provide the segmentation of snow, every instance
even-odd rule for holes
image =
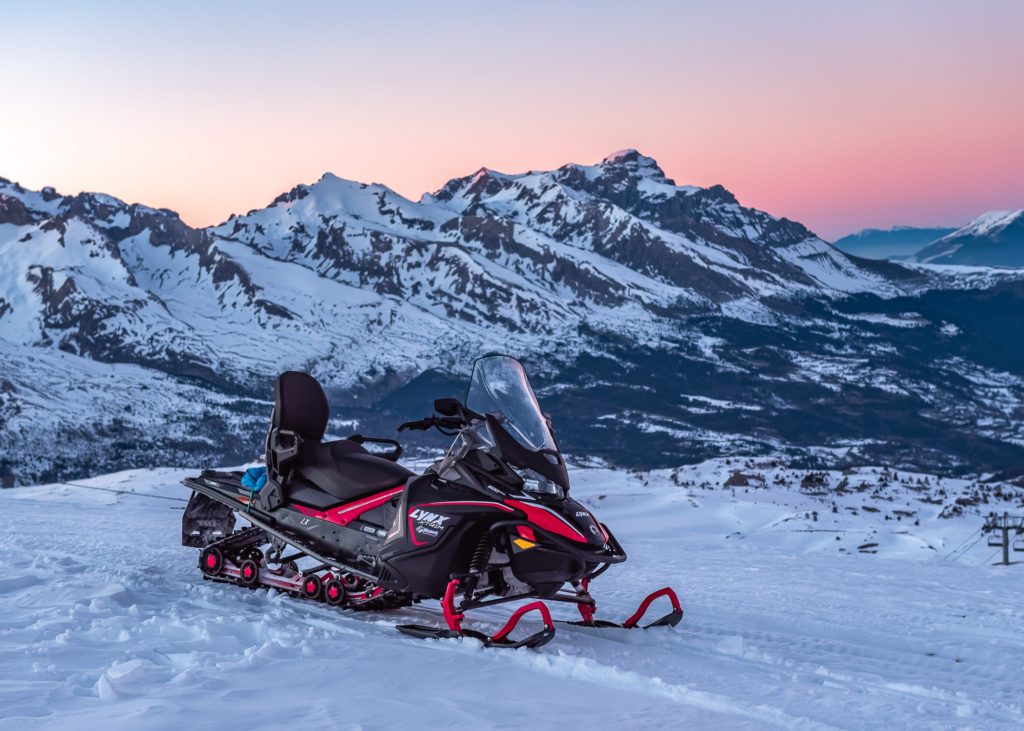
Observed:
[[[991,211],[983,214],[962,227],[937,240],[914,255],[914,259],[921,262],[930,264],[942,260],[947,260],[966,245],[970,245],[972,239],[997,237],[1001,231],[1016,221],[1024,219],[1024,208],[1014,211]]]
[[[1024,209],[1013,211],[991,211],[983,214],[951,234],[943,238],[951,239],[963,236],[982,236],[987,235],[1007,226],[1016,218],[1024,215]]]
[[[632,473],[600,468],[573,469],[573,493],[611,526],[631,557],[594,582],[601,617],[622,619],[646,592],[670,583],[678,590],[687,614],[675,630],[595,632],[561,627],[552,643],[537,650],[487,650],[474,640],[417,641],[394,631],[397,622],[438,620],[431,602],[395,612],[355,615],[278,594],[201,581],[194,550],[179,546],[186,469],[139,470],[63,484],[0,491],[0,543],[0,728],[168,728],[221,726],[382,728],[401,725],[422,728],[566,727],[677,728],[1019,728],[1024,722],[1020,690],[1024,661],[1024,566],[995,566],[984,540],[948,559],[955,546],[967,544],[982,523],[978,514],[938,518],[948,505],[925,502],[942,489],[945,503],[980,487],[975,483],[870,469],[851,474],[821,473],[825,488],[798,488],[806,474],[772,463],[713,461],[672,471]],[[721,488],[724,479],[734,472],[758,474],[769,487]],[[1012,498],[977,508],[1021,511],[1021,490]],[[495,608],[473,622],[493,630],[504,613]],[[914,519],[884,520],[895,508],[917,511]],[[571,618],[570,608],[556,604],[555,616]]]
[[[706,396],[695,394],[686,394],[684,393],[679,395],[679,399],[684,408],[692,412],[699,413],[714,413],[718,410],[726,409],[733,410],[740,410],[759,411],[763,408],[759,405],[743,403],[711,398]],[[713,408],[697,408],[687,405],[691,402],[696,402]]]
[[[849,319],[900,328],[913,328],[927,326],[928,322],[919,313],[901,313],[901,317],[892,317],[884,314],[868,313],[856,313],[846,314],[845,317]]]
[[[637,150],[630,148],[620,150],[613,153],[604,158],[603,163],[608,164],[614,164],[622,161],[631,154],[637,154]]]

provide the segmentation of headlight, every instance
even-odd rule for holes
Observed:
[[[561,486],[531,470],[515,470],[523,481],[523,491],[534,494],[551,495],[562,497],[563,493]]]

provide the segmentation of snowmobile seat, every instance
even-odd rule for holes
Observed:
[[[340,501],[349,501],[404,484],[413,473],[394,462],[371,453],[353,438],[321,443],[329,417],[329,407],[322,388],[315,378],[305,373],[290,371],[280,375],[274,384],[275,404],[267,440],[267,456],[268,472],[288,493],[291,480],[297,477]]]
[[[297,469],[297,473],[325,492],[342,500],[354,499],[389,489],[404,484],[414,473],[396,463],[372,454],[351,440],[345,439],[315,445],[316,449],[303,459]]]
[[[311,483],[300,478],[293,478],[288,485],[289,498],[293,502],[321,511],[325,511],[337,505],[343,501],[321,490]]]

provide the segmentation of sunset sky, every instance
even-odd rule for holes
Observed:
[[[4,60],[0,83],[0,175],[34,189],[51,184],[64,194],[88,190],[178,211],[189,225],[203,226],[269,203],[277,194],[329,171],[345,178],[385,184],[411,199],[484,166],[507,173],[597,162],[614,150],[632,147],[656,159],[677,184],[724,184],[745,204],[801,221],[828,240],[867,227],[962,224],[985,210],[1024,208],[1024,1],[828,2],[824,1],[632,2],[443,2],[345,3],[193,2],[158,3],[0,2],[0,41]]]

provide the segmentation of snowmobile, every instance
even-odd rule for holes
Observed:
[[[611,566],[626,561],[627,555],[611,531],[570,495],[567,469],[522,364],[507,355],[491,355],[475,361],[465,402],[446,397],[433,402],[436,414],[398,426],[398,431],[435,429],[455,439],[443,457],[419,476],[397,463],[404,449],[396,440],[355,436],[323,443],[329,412],[323,389],[311,375],[290,370],[277,377],[263,466],[243,472],[208,471],[183,481],[193,492],[183,518],[183,545],[201,548],[199,566],[205,578],[236,583],[247,588],[270,587],[351,610],[380,610],[404,607],[424,599],[440,599],[446,627],[400,624],[399,631],[420,638],[474,637],[491,647],[537,647],[551,640],[556,629],[545,601],[574,603],[582,618],[575,624],[592,627],[637,627],[653,601],[664,596],[672,603],[671,612],[645,627],[677,625],[683,613],[675,592],[668,587],[648,595],[634,615],[620,625],[594,618],[596,606],[589,583]],[[466,611],[518,600],[534,600],[518,608],[493,636],[462,626]],[[544,626],[539,632],[517,641],[509,637],[521,616],[538,611]],[[366,449],[367,443],[389,446],[388,453]],[[237,515],[250,525],[234,531]]]

